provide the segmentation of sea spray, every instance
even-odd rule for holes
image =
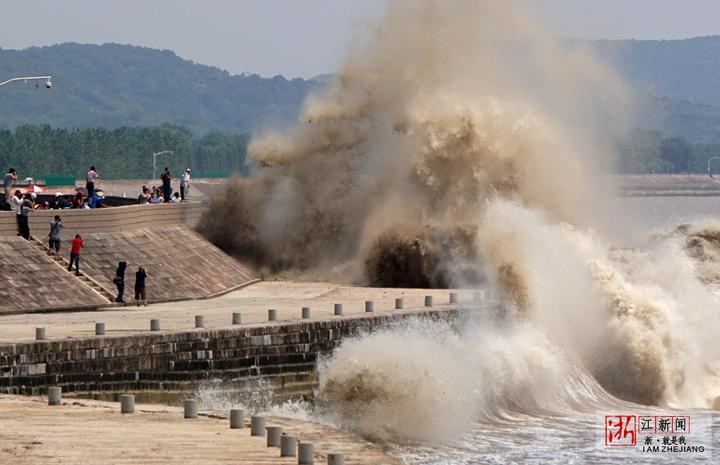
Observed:
[[[390,1],[384,19],[351,49],[335,81],[326,91],[309,99],[297,127],[281,134],[270,131],[253,138],[248,153],[260,169],[248,179],[236,180],[213,201],[202,223],[202,232],[216,244],[275,273],[383,285],[451,286],[483,283],[498,290],[506,302],[508,327],[454,335],[443,326],[385,332],[347,342],[321,366],[318,397],[348,425],[376,437],[396,436],[443,439],[470,421],[526,412],[580,408],[601,398],[613,405],[608,394],[645,404],[706,407],[718,393],[718,302],[698,278],[707,271],[697,264],[715,261],[715,236],[698,231],[651,238],[634,250],[603,233],[617,218],[606,213],[606,189],[600,189],[597,165],[611,157],[594,143],[598,131],[612,133],[607,123],[623,125],[628,99],[620,80],[588,53],[549,42],[524,2],[460,0]]]
[[[496,196],[520,199],[524,204],[545,210],[554,220],[582,224],[602,224],[605,218],[594,186],[599,178],[587,174],[609,156],[592,143],[597,121],[622,124],[627,99],[620,79],[586,53],[548,41],[525,2],[456,0],[389,2],[384,19],[365,34],[350,51],[329,89],[309,98],[296,127],[283,133],[269,131],[253,136],[248,155],[258,168],[250,177],[235,180],[213,199],[200,229],[213,243],[271,273],[378,285],[451,286],[483,284],[482,259],[475,254],[473,235],[482,213],[482,200]]]
[[[561,348],[554,347],[542,333],[529,325],[496,326],[487,321],[458,332],[445,322],[415,321],[406,325],[344,342],[330,358],[319,363],[320,383],[317,394],[318,412],[321,417],[375,439],[389,440],[418,439],[436,442],[455,441],[477,420],[497,421],[523,413],[539,415],[548,412],[559,413],[593,408],[604,394],[590,376],[577,369]]]
[[[476,421],[490,422],[522,415],[559,415],[605,409],[622,403],[609,395],[643,404],[677,407],[709,407],[720,391],[720,355],[716,339],[720,332],[717,297],[698,278],[698,264],[686,253],[683,235],[651,235],[643,249],[612,248],[595,232],[552,221],[540,210],[527,208],[518,201],[488,200],[477,234],[477,247],[485,261],[486,274],[502,293],[506,306],[495,316],[484,316],[458,333],[442,323],[419,322],[346,342],[319,366],[320,382],[318,397],[327,410],[339,415],[348,427],[372,437],[397,440],[407,438],[437,441],[449,441]]]

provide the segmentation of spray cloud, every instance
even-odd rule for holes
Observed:
[[[367,434],[386,436],[392,431],[425,438],[441,434],[422,421],[451,412],[453,417],[473,419],[500,410],[547,408],[604,399],[607,394],[645,404],[704,406],[720,392],[717,303],[697,277],[699,270],[676,236],[654,239],[642,250],[617,249],[601,236],[608,218],[595,170],[606,155],[593,142],[601,120],[622,124],[629,99],[619,79],[584,51],[553,43],[534,19],[529,3],[491,0],[411,1],[390,1],[384,17],[350,52],[332,87],[308,100],[300,122],[290,133],[269,133],[253,139],[249,152],[260,168],[254,177],[231,184],[205,219],[205,234],[212,240],[277,272],[290,270],[319,277],[385,285],[448,286],[486,282],[497,287],[509,303],[510,328],[477,330],[457,338],[442,330],[431,336],[425,329],[377,334],[348,344],[321,367],[320,398],[331,402],[350,423]],[[461,376],[468,376],[469,388],[453,392]],[[565,389],[554,391],[543,380],[559,380]],[[416,351],[399,350],[410,342]],[[499,370],[501,383],[491,385]]]
[[[525,204],[542,208],[558,220],[585,223],[596,220],[587,214],[596,202],[587,186],[596,181],[587,176],[588,160],[602,158],[590,142],[593,131],[585,131],[605,109],[622,110],[625,96],[618,79],[583,53],[565,49],[548,40],[527,13],[526,2],[455,0],[451,1],[390,1],[383,22],[366,30],[365,38],[352,47],[334,83],[322,94],[309,98],[297,127],[286,133],[270,133],[253,138],[248,152],[260,168],[250,180],[239,180],[217,201],[206,220],[205,235],[218,244],[273,271],[298,270],[320,277],[388,285],[448,286],[482,281],[472,239],[482,211],[482,200],[495,197],[518,198]]]

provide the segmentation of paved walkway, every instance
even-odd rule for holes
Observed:
[[[119,414],[119,403],[80,401],[65,402],[60,406],[48,407],[46,398],[34,398],[0,395],[0,463],[11,465],[61,464],[76,465],[134,465],[138,464],[173,465],[183,463],[196,465],[223,464],[249,464],[256,465],[297,464],[297,458],[280,458],[279,448],[266,447],[266,437],[250,437],[248,417],[244,429],[230,429],[226,412],[216,412],[211,416],[202,415],[197,419],[185,420],[181,408],[156,405],[137,405],[135,414]],[[347,465],[398,465],[402,462],[387,455],[377,446],[339,430],[309,422],[272,417],[267,419],[267,425],[283,426],[283,430],[304,442],[314,443],[315,463],[319,465],[327,463],[327,453],[344,453]]]
[[[345,316],[364,314],[364,301],[374,300],[375,313],[394,311],[395,298],[403,297],[406,310],[424,308],[424,296],[433,295],[434,307],[441,307],[449,304],[449,290],[401,289],[356,287],[327,283],[270,281],[257,283],[215,299],[156,304],[138,308],[133,306],[111,308],[105,311],[10,315],[0,316],[0,343],[27,342],[34,340],[36,327],[44,326],[49,340],[73,337],[94,337],[95,322],[105,322],[107,336],[126,335],[149,331],[150,319],[157,318],[161,319],[161,331],[187,330],[194,328],[194,315],[204,315],[205,328],[221,328],[232,327],[232,312],[241,312],[243,324],[256,324],[267,323],[267,309],[278,310],[278,320],[282,322],[301,320],[301,307],[311,307],[312,319],[334,318],[334,303],[342,303]],[[459,291],[460,302],[472,300],[472,290]]]

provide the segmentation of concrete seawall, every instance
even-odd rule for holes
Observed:
[[[434,310],[420,310],[364,316],[349,316],[315,321],[253,325],[208,330],[202,329],[162,333],[145,333],[126,336],[106,337],[102,336],[77,339],[4,344],[0,346],[0,394],[44,394],[50,385],[60,385],[65,393],[90,394],[129,392],[174,392],[191,390],[204,380],[217,379],[229,380],[260,379],[270,382],[279,397],[310,394],[315,385],[317,357],[333,350],[344,338],[397,324],[412,318],[425,318],[453,320],[466,311],[460,308],[451,307]]]
[[[136,229],[157,226],[181,224],[193,228],[197,225],[204,208],[200,202],[185,202],[179,204],[133,205],[107,208],[91,209],[37,210],[30,214],[29,221],[31,232],[34,236],[45,239],[49,231],[50,224],[55,215],[60,215],[65,226],[63,237],[70,238],[76,234],[111,233],[129,231]],[[0,211],[0,236],[15,236],[17,231],[16,216],[14,212]]]

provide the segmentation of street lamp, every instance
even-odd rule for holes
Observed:
[[[713,160],[720,159],[720,156],[714,156],[716,157],[711,157],[709,160],[708,158],[707,169],[708,174],[712,179],[713,177],[711,170],[711,163]]]
[[[156,167],[156,158],[161,155],[166,154],[171,154],[175,153],[171,150],[166,150],[159,152],[153,153],[153,172],[152,177],[153,181],[155,179]]]
[[[0,83],[0,87],[1,86],[15,82],[24,81],[22,82],[35,81],[45,81],[46,88],[50,89],[52,86],[52,76],[32,76],[30,77],[20,77],[12,78]]]

